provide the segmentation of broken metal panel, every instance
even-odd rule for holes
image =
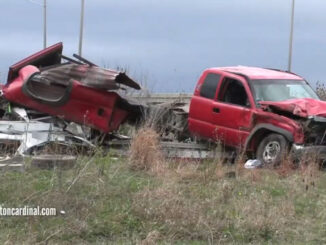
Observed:
[[[28,122],[29,120],[29,118],[25,109],[23,108],[15,107],[13,108],[12,109],[14,113],[15,113],[21,118],[25,121]]]
[[[39,79],[44,82],[51,83],[56,83],[61,84],[67,86],[70,82],[71,79],[75,80],[79,82],[85,86],[101,89],[108,90],[115,90],[119,89],[123,85],[136,89],[140,89],[140,86],[130,78],[124,73],[95,66],[72,64],[62,64],[62,65],[51,68],[46,69],[40,72]]]
[[[20,70],[24,67],[30,65],[37,67],[41,70],[40,75],[41,79],[63,84],[67,84],[71,78],[82,83],[83,85],[107,90],[115,89],[119,89],[121,84],[135,89],[140,89],[140,86],[123,72],[116,71],[98,67],[89,62],[85,62],[88,64],[84,64],[86,59],[79,57],[83,63],[72,61],[72,59],[68,59],[68,61],[73,63],[67,63],[61,64],[61,60],[63,47],[63,43],[57,43],[26,58],[13,65],[9,68],[8,79],[8,83],[12,82],[17,77]]]
[[[22,135],[14,134],[10,134],[0,133],[0,142],[1,140],[5,140],[8,141],[6,140],[18,141],[22,141],[23,137]]]
[[[77,142],[76,141],[80,142],[78,143],[86,146],[87,146],[91,148],[95,148],[97,146],[95,145],[90,141],[82,137],[77,136],[73,135],[66,135],[65,139],[65,143],[68,145],[75,144],[77,145]]]
[[[82,137],[84,138],[88,138],[90,137],[91,129],[88,127],[77,124],[73,122],[71,122],[65,127],[65,131],[66,131],[76,136]]]
[[[17,134],[22,134],[26,132],[39,132],[46,131],[44,132],[53,131],[63,131],[52,124],[50,123],[36,122],[32,121],[28,122],[22,121],[0,121],[0,132],[6,133]]]
[[[62,143],[67,145],[76,144],[77,146],[77,143],[85,145],[89,147],[94,147],[94,145],[90,142],[83,138],[76,136],[72,136],[67,134],[63,132],[59,133],[61,132],[55,133],[50,131],[48,132],[40,132],[26,133],[22,135],[21,145],[20,146],[17,151],[17,153],[22,154],[28,153],[32,148],[38,146],[52,142]]]
[[[28,132],[22,135],[22,137],[21,144],[17,150],[17,153],[22,155],[29,149],[33,147],[44,143],[45,142],[49,141],[49,133],[47,132],[38,132],[30,133]]]
[[[53,142],[61,142],[65,144],[71,143],[74,141],[91,147],[95,147],[92,143],[85,139],[74,135],[70,135],[69,133],[65,132],[60,128],[56,127],[51,123],[47,123],[35,121],[31,121],[27,122],[23,121],[0,121],[0,142],[13,141],[18,141],[21,143],[17,150],[17,154],[22,155],[26,153],[32,148],[46,143]]]

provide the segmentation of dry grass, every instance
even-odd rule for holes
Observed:
[[[186,237],[191,240],[206,241],[211,244],[229,242],[235,243],[239,242],[262,243],[269,241],[277,242],[279,238],[286,243],[291,242],[291,237],[296,236],[296,232],[292,227],[300,227],[302,234],[309,234],[308,240],[312,238],[311,233],[303,230],[307,223],[312,222],[303,217],[305,225],[300,225],[301,219],[297,214],[303,211],[306,215],[306,204],[302,204],[303,200],[308,200],[319,182],[321,174],[318,164],[313,163],[297,166],[289,159],[285,159],[282,164],[275,169],[258,169],[248,170],[243,167],[243,163],[239,159],[237,165],[224,165],[219,161],[209,161],[202,163],[169,163],[170,168],[165,169],[164,175],[159,176],[163,184],[153,188],[149,186],[134,196],[133,203],[133,210],[148,226],[143,228],[149,231],[154,228],[158,229],[155,224],[160,224],[160,237],[171,242]]]
[[[242,244],[246,243],[253,244],[326,243],[326,235],[324,231],[326,216],[324,209],[326,202],[326,175],[319,170],[319,166],[311,157],[296,166],[287,158],[277,169],[244,169],[244,157],[239,157],[234,164],[226,164],[218,158],[201,162],[184,162],[164,159],[160,147],[158,134],[151,128],[143,127],[136,133],[130,146],[129,158],[115,160],[109,155],[105,156],[99,151],[90,158],[80,159],[75,169],[64,172],[60,175],[55,171],[44,170],[15,173],[0,174],[0,203],[6,206],[37,205],[44,207],[55,207],[59,210],[66,210],[66,215],[49,218],[39,217],[4,219],[0,222],[0,242],[15,243],[47,243],[60,244],[64,243],[132,244],[148,245],[157,244]]]
[[[100,154],[90,159],[81,159],[75,169],[64,172],[60,178],[55,171],[29,171],[25,173],[11,173],[1,174],[0,184],[1,188],[0,201],[4,206],[38,205],[45,207],[55,207],[59,210],[65,210],[67,214],[54,217],[19,217],[2,219],[0,223],[0,242],[17,243],[43,243],[56,244],[61,243],[137,244],[148,245],[161,243],[166,244],[203,244],[239,244],[248,243],[255,244],[278,243],[284,244],[295,243],[324,243],[326,239],[324,228],[326,213],[324,209],[326,202],[326,175],[318,169],[318,165],[310,164],[279,174],[276,169],[260,169],[248,170],[236,165],[223,164],[219,161],[206,161],[201,163],[169,162],[162,160],[167,167],[159,174],[148,174],[153,172],[151,163],[141,170],[130,168],[130,161],[122,158],[116,162],[110,156],[104,157]],[[289,169],[286,165],[283,169]]]
[[[211,177],[208,181],[205,170],[200,170],[196,167],[179,166],[172,178],[171,173],[168,179],[165,177],[163,182],[159,187],[153,188],[149,187],[138,193],[134,197],[133,205],[134,211],[149,225],[144,229],[149,229],[156,224],[161,224],[161,231],[168,240],[178,240],[186,237],[191,240],[202,240],[207,241],[211,244],[218,243],[225,241],[232,241],[233,232],[244,237],[247,232],[257,234],[249,239],[258,241],[266,239],[285,225],[288,220],[294,215],[294,207],[292,203],[286,202],[282,203],[281,206],[271,204],[273,201],[268,192],[251,195],[246,189],[239,186],[237,182],[244,184],[251,183],[256,184],[256,180],[251,177],[247,179],[248,175],[231,179],[225,178],[226,174],[231,170],[229,168],[219,171],[215,179]],[[261,175],[260,170],[249,171],[255,175]],[[217,172],[211,174],[216,176]],[[219,175],[224,171],[222,176]],[[263,175],[259,178],[263,179]]]
[[[160,233],[156,230],[149,232],[144,240],[143,240],[138,244],[141,245],[156,245],[158,241],[160,238]]]
[[[148,127],[145,127],[138,130],[132,140],[130,145],[129,162],[131,168],[135,170],[141,170],[150,171],[155,173],[159,173],[163,171],[165,167],[163,154],[161,150],[159,140],[159,136],[153,129]]]
[[[288,177],[296,173],[298,167],[293,161],[290,157],[286,157],[281,163],[280,165],[275,168],[276,173],[280,174],[278,175],[280,176],[286,178],[284,177]]]
[[[317,162],[318,161],[309,160],[311,161],[306,161],[306,163],[300,165],[300,169],[302,180],[302,181],[305,186],[306,192],[307,190],[308,192],[309,188],[314,188],[316,183],[319,178],[321,174],[320,169],[321,171],[320,166]]]
[[[180,239],[187,237],[192,240],[195,239],[205,239],[223,228],[225,224],[224,220],[215,219],[220,215],[216,216],[211,212],[216,202],[209,202],[205,199],[193,198],[189,198],[185,197],[182,189],[172,181],[171,183],[170,181],[162,186],[153,190],[149,188],[135,196],[133,206],[136,213],[147,221],[149,221],[148,225],[151,226],[156,223],[163,224],[163,229],[166,236],[167,233],[170,239]],[[187,190],[190,192],[191,195],[191,190]]]

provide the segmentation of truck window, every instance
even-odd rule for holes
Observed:
[[[212,73],[208,73],[202,85],[200,92],[200,96],[211,99],[214,99],[215,97],[217,87],[221,76],[218,74]]]
[[[219,97],[219,100],[226,103],[238,105],[246,107],[250,107],[250,105],[247,94],[244,87],[242,83],[236,80],[229,78],[225,78],[223,81],[222,87],[220,91]]]

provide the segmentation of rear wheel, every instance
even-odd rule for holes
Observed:
[[[261,161],[264,166],[275,166],[280,164],[285,155],[288,151],[288,142],[285,138],[285,137],[279,134],[270,134],[262,140],[259,145],[256,152],[256,158]]]

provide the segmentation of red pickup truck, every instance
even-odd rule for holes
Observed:
[[[189,131],[197,137],[219,141],[224,145],[237,148],[244,149],[265,164],[276,164],[280,162],[284,154],[290,150],[297,156],[307,152],[312,152],[320,158],[325,158],[326,148],[326,102],[321,101],[318,96],[303,78],[293,73],[277,70],[238,66],[234,67],[211,68],[204,71],[197,84],[191,101],[188,122]]]

